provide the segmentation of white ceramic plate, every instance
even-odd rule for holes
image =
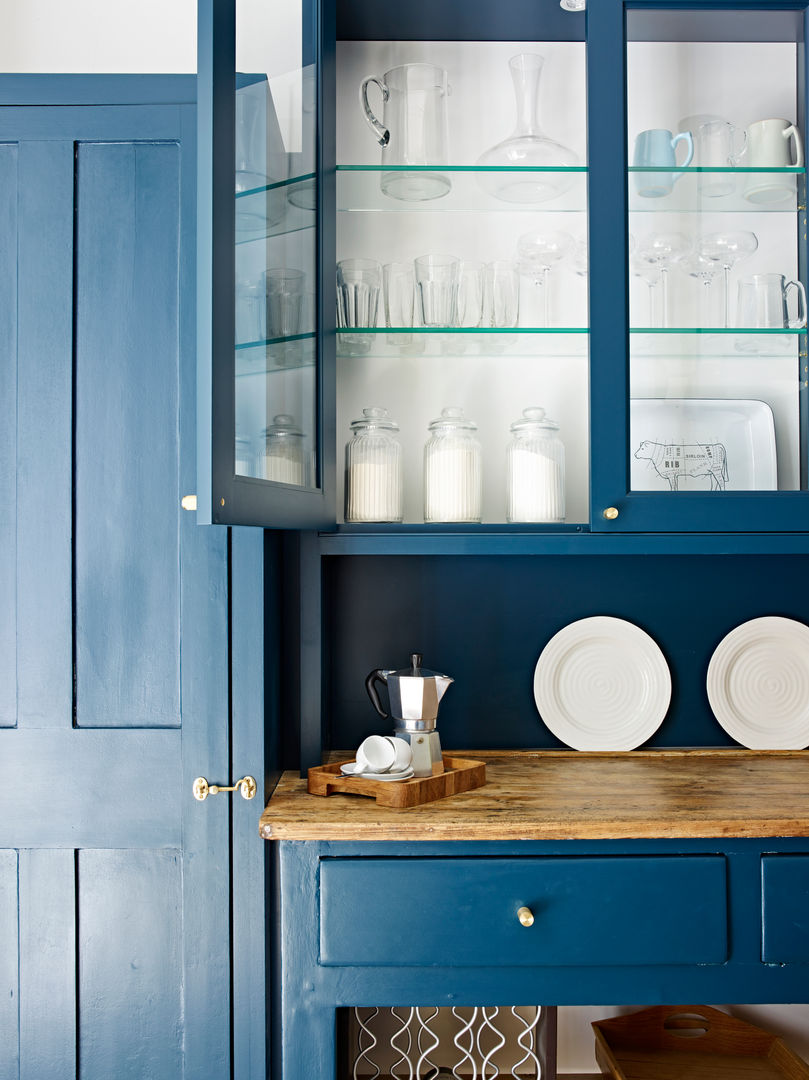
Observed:
[[[633,399],[630,404],[631,488],[637,491],[719,492],[724,491],[773,490],[777,489],[776,449],[773,414],[768,404],[758,400],[714,399]]]
[[[713,713],[724,730],[743,746],[752,749],[802,749],[809,746],[809,627],[799,621],[777,616],[767,616],[748,621],[735,628],[719,643],[710,660],[707,676],[707,693]]]
[[[534,673],[534,696],[540,716],[547,726],[562,742],[578,750],[599,751],[630,750],[642,744],[657,730],[666,715],[671,695],[671,680],[668,665],[658,645],[647,633],[628,621],[608,616],[596,616],[571,623],[553,636],[540,655]]]
[[[391,782],[409,779],[414,775],[414,771],[412,767],[408,767],[406,770],[394,773],[377,773],[369,772],[355,773],[356,762],[346,762],[341,767],[341,771],[343,775],[351,777]]]

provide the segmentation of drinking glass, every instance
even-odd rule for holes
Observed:
[[[729,327],[729,272],[739,261],[755,252],[759,246],[756,234],[750,231],[740,231],[738,232],[722,232],[705,235],[699,242],[698,249],[701,255],[717,264],[724,272],[724,328]]]
[[[383,289],[385,318],[387,327],[412,327],[414,315],[415,277],[412,263],[395,262],[383,265]]]
[[[681,260],[681,268],[690,276],[701,282],[699,311],[705,313],[699,317],[698,325],[705,327],[718,325],[719,321],[714,310],[715,305],[713,301],[714,291],[712,287],[714,279],[722,272],[720,266],[714,261],[707,258],[697,250],[692,252]]]
[[[483,318],[483,280],[484,270],[483,263],[475,261],[463,261],[459,286],[458,309],[458,327],[479,327]]]
[[[241,280],[237,279],[236,284],[235,331],[236,343],[241,344],[254,342],[265,339],[266,306],[266,300],[264,290],[259,282],[247,279]]]
[[[693,243],[684,235],[676,232],[651,234],[639,243],[635,258],[639,264],[655,269],[659,272],[661,289],[661,303],[660,326],[664,328],[669,326],[668,272],[675,263],[690,252]]]
[[[376,327],[378,302],[382,278],[382,267],[377,261],[365,259],[346,259],[337,264],[337,322],[339,328],[350,327]]]
[[[272,268],[266,270],[263,275],[266,300],[267,337],[271,339],[291,336],[299,333],[301,328],[304,297],[305,275],[303,271],[291,268]]]
[[[484,273],[484,324],[491,327],[507,328],[517,326],[519,313],[519,275],[513,263],[505,260],[497,260],[486,265]]]
[[[520,271],[532,278],[535,288],[542,289],[541,316],[541,325],[547,328],[550,324],[549,279],[550,270],[561,262],[567,257],[574,245],[573,237],[568,232],[559,231],[547,233],[531,232],[518,237],[518,258]]]
[[[451,327],[457,325],[458,299],[461,271],[461,261],[457,257],[449,255],[423,255],[414,260],[417,295],[422,323],[425,327]]]

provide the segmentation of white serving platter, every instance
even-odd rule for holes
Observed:
[[[755,400],[723,399],[632,399],[630,403],[630,450],[632,491],[707,492],[777,490],[777,475],[775,432],[772,410],[766,402]]]

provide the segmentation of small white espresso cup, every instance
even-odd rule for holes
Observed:
[[[409,743],[393,736],[372,735],[363,740],[356,752],[356,773],[372,772],[379,773],[404,771],[412,762],[412,753]]]

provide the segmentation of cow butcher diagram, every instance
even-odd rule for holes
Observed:
[[[648,460],[660,478],[668,482],[670,491],[678,491],[680,482],[684,478],[709,478],[711,491],[724,491],[728,482],[728,470],[726,448],[722,443],[669,443],[645,440],[640,443],[634,457],[641,460]]]

